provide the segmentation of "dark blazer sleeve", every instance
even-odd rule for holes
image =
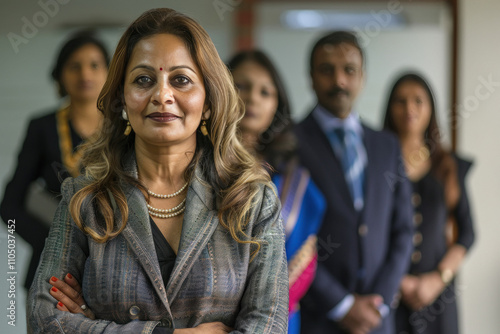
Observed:
[[[455,157],[457,162],[459,184],[461,192],[460,198],[454,213],[457,222],[458,232],[458,237],[457,244],[464,246],[468,250],[474,242],[475,236],[471,211],[465,179],[468,172],[473,163],[462,159],[458,157]]]
[[[308,292],[308,299],[303,302],[312,302],[322,306],[317,308],[323,310],[325,314],[326,314],[336,307],[349,293],[335,277],[329,273],[324,263],[318,261],[317,269],[315,279]]]
[[[393,145],[396,152],[393,159],[397,162],[396,170],[399,176],[394,184],[393,195],[392,219],[391,223],[389,252],[386,260],[380,271],[375,282],[373,291],[383,296],[384,300],[384,304],[389,305],[392,303],[400,284],[401,279],[408,269],[410,264],[410,254],[413,249],[412,238],[414,229],[412,221],[413,209],[411,203],[411,185],[406,175],[399,145],[396,140]]]
[[[16,169],[12,178],[5,188],[4,196],[0,208],[0,213],[4,222],[15,219],[16,223],[16,232],[25,240],[34,247],[39,246],[39,248],[43,247],[44,240],[40,238],[40,235],[47,235],[49,229],[44,226],[42,222],[28,213],[25,207],[25,202],[30,184],[41,175],[44,150],[43,145],[43,130],[36,120],[32,120],[29,124],[23,144],[18,156]]]
[[[75,179],[69,178],[62,184],[62,193],[63,197],[57,210],[42,256],[33,284],[29,292],[27,303],[28,333],[83,333],[87,334],[108,333],[151,333],[160,321],[134,321],[124,324],[120,324],[105,320],[91,320],[80,314],[75,314],[60,311],[55,307],[56,301],[49,293],[51,286],[48,282],[51,276],[62,277],[68,273],[72,273],[75,278],[81,282],[85,265],[89,252],[88,242],[87,237],[76,225],[69,214],[69,202],[77,190]],[[87,214],[96,215],[90,208],[81,215],[84,221]]]

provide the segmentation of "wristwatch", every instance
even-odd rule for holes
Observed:
[[[438,269],[438,273],[440,274],[441,279],[445,285],[447,285],[453,280],[454,276],[453,271],[450,269]]]

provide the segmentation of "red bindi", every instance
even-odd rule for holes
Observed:
[[[160,71],[164,70],[162,69],[164,68],[160,67]]]

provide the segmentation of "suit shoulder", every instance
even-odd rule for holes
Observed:
[[[307,140],[309,136],[308,137],[308,133],[311,133],[312,131],[316,131],[319,127],[313,117],[311,112],[301,121],[294,126],[294,132],[298,138],[299,137],[302,140]]]
[[[375,130],[365,125],[363,125],[363,129],[368,140],[375,140],[388,145],[394,146],[394,145],[399,147],[399,141],[397,137],[394,133],[384,130]]]
[[[384,152],[396,155],[399,157],[401,154],[401,152],[399,140],[395,134],[391,132],[383,130],[380,131],[372,129],[363,125],[365,140],[365,142],[370,143],[370,147],[381,153]]]
[[[308,127],[312,125],[310,124],[315,121],[312,115],[312,112],[310,112],[307,116],[300,121],[295,124],[295,129],[303,129]]]

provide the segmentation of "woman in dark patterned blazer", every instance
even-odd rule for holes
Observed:
[[[105,118],[103,130],[97,140],[87,145],[82,161],[86,174],[66,181],[62,187],[62,197],[28,300],[28,327],[33,333],[287,333],[288,282],[279,199],[267,173],[242,146],[236,135],[237,124],[245,112],[231,78],[208,35],[195,21],[171,9],[154,9],[143,14],[129,27],[120,40],[111,63],[109,76],[97,103]]]
[[[396,314],[396,325],[397,333],[454,334],[458,333],[458,320],[454,278],[467,252],[474,240],[474,232],[465,183],[465,177],[472,164],[448,152],[441,146],[433,95],[429,86],[421,76],[411,73],[400,77],[394,85],[389,98],[384,124],[386,129],[395,132],[400,140],[407,174],[413,186],[412,202],[415,212],[413,221],[416,229],[413,238],[414,250],[411,256],[411,265],[401,284],[401,302]]]

